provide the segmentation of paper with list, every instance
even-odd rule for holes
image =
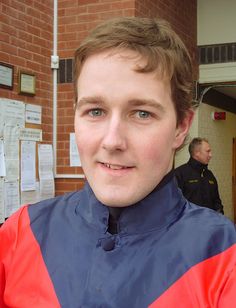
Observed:
[[[20,205],[19,185],[19,181],[6,181],[4,184],[4,200],[5,212],[5,216],[6,218],[12,215],[13,213],[19,209]]]
[[[55,193],[55,188],[53,170],[53,154],[52,145],[48,144],[39,144],[38,147],[39,168],[40,188],[40,198],[41,200],[49,198],[54,197]]]
[[[0,139],[0,176],[6,176],[6,170],[5,159],[4,144],[3,140]]]
[[[5,153],[6,173],[6,179],[11,181],[14,180],[18,180],[19,178],[19,127],[17,126],[13,126],[8,125],[4,126],[4,133],[3,131],[4,139],[4,149]]]
[[[40,182],[36,181],[35,188],[35,190],[29,191],[22,191],[21,194],[21,205],[28,204],[32,204],[37,202],[41,200],[40,197],[39,187],[39,183]]]
[[[39,168],[39,177],[43,179],[49,179],[54,178],[53,175],[53,156],[52,145],[50,144],[39,144],[38,147]]]
[[[36,148],[36,142],[32,141],[22,141],[21,144],[21,191],[28,191],[35,190],[36,188],[36,170],[35,166]]]
[[[7,99],[0,99],[0,109],[1,113],[0,122],[0,136],[4,135],[3,134],[4,127],[5,125],[12,126],[24,127],[25,125],[25,106],[23,102],[15,100]]]
[[[25,128],[21,128],[19,131],[19,139],[22,140],[41,141],[42,141],[42,131],[41,129]]]

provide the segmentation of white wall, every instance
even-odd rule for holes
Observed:
[[[236,0],[198,0],[198,45],[205,45],[227,43],[236,42]]]
[[[210,106],[206,104],[202,103],[199,108],[192,128],[190,132],[190,137],[203,137],[208,139],[212,149],[213,157],[209,164],[209,169],[211,169],[216,177],[218,182],[220,195],[224,206],[226,216],[232,220],[234,215],[232,199],[232,141],[233,137],[236,137],[236,114],[226,112],[226,120],[218,121],[213,121],[210,114],[215,111],[222,111],[221,109]],[[176,155],[175,162],[176,167],[184,163],[189,159],[188,149],[187,146]]]

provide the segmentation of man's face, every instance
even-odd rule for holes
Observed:
[[[172,100],[169,81],[158,79],[157,73],[139,73],[134,71],[135,63],[134,57],[135,53],[126,51],[119,54],[110,54],[106,52],[90,56],[84,63],[78,82],[78,99],[75,117],[75,130],[77,143],[84,172],[87,179],[98,200],[108,206],[122,207],[136,203],[152,191],[161,180],[171,169],[175,149],[181,145],[187,133],[191,116],[187,117],[182,124],[176,127],[176,114]]]
[[[195,156],[197,160],[203,164],[208,164],[211,158],[212,158],[212,154],[210,146],[208,142],[203,141],[199,147],[197,148]]]

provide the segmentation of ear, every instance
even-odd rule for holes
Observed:
[[[175,138],[174,144],[173,145],[174,149],[177,149],[183,144],[186,137],[188,133],[194,118],[194,112],[193,110],[189,110],[186,114],[184,118],[181,123],[179,123],[176,129]]]

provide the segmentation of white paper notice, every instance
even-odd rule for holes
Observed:
[[[2,99],[0,99],[0,137],[4,136],[3,135],[3,128],[4,124],[3,117],[3,108],[4,100]]]
[[[49,198],[54,197],[55,193],[54,177],[53,172],[53,156],[52,145],[46,144],[39,144],[38,146],[39,168],[40,188],[40,196],[41,200]]]
[[[43,200],[51,198],[55,196],[55,188],[54,179],[40,179],[40,200]]]
[[[39,183],[37,180],[35,187],[36,185],[36,189],[31,191],[22,191],[21,194],[21,205],[30,204],[36,203],[37,202],[41,200],[40,197]]]
[[[11,181],[18,180],[19,178],[19,127],[17,126],[4,126],[4,142],[5,140],[4,147],[5,153],[6,173],[6,179]]]
[[[26,104],[25,110],[25,114],[26,122],[27,123],[41,124],[42,111],[42,107],[37,105],[30,104]]]
[[[36,188],[36,171],[35,167],[36,147],[36,142],[32,141],[22,141],[21,144],[21,191],[28,191],[35,190]]]
[[[81,166],[81,163],[79,154],[77,146],[75,137],[75,133],[70,133],[70,166]]]
[[[42,141],[42,130],[40,129],[25,128],[21,128],[19,134],[19,139],[22,140],[41,141]]]
[[[3,140],[0,139],[0,176],[6,176],[6,172],[5,159],[4,148],[4,144]]]
[[[5,215],[4,200],[4,179],[2,178],[0,178],[0,223],[3,223],[5,220]]]
[[[38,147],[39,168],[39,177],[43,179],[50,179],[54,178],[53,173],[53,156],[52,145],[50,144],[39,144]]]
[[[20,205],[19,190],[19,182],[17,181],[10,181],[4,183],[4,198],[5,212],[5,216],[6,218],[12,215],[15,211],[19,209]]]
[[[23,102],[14,100],[6,99],[2,99],[0,102],[1,106],[2,118],[3,127],[6,125],[11,126],[25,127],[25,106]],[[3,132],[0,132],[1,136]]]

